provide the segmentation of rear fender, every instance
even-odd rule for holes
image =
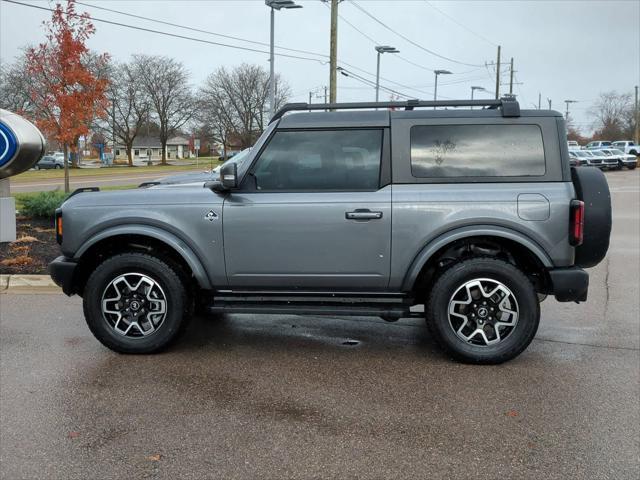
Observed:
[[[416,256],[403,280],[402,291],[407,291],[411,290],[422,269],[432,256],[443,247],[454,242],[465,238],[478,237],[497,237],[513,241],[521,245],[530,251],[539,259],[543,266],[549,268],[553,267],[553,263],[542,247],[533,240],[519,232],[504,227],[488,225],[481,225],[479,226],[468,226],[449,231],[437,237],[424,246],[420,253]]]

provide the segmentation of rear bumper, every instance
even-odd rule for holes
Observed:
[[[62,288],[63,292],[67,295],[73,295],[75,292],[73,280],[77,264],[76,262],[63,256],[59,256],[49,264],[48,269],[50,276],[55,283]]]
[[[551,292],[559,302],[568,302],[573,301],[577,302],[586,301],[589,283],[589,276],[587,272],[578,267],[570,267],[566,268],[551,269],[548,271],[551,281]]]

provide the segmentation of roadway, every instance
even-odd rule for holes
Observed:
[[[185,337],[165,354],[127,357],[105,349],[92,337],[83,320],[81,300],[57,294],[0,294],[0,477],[61,479],[112,478],[301,478],[414,478],[639,479],[640,398],[640,177],[637,170],[608,173],[614,204],[613,236],[608,257],[591,272],[589,300],[581,305],[543,301],[540,331],[530,347],[517,359],[499,366],[472,366],[453,362],[437,349],[418,318],[390,324],[376,318],[235,315],[195,319]]]

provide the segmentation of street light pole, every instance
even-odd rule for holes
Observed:
[[[394,47],[386,45],[381,46],[376,46],[375,49],[377,53],[377,61],[376,78],[375,97],[375,101],[378,102],[379,100],[379,90],[380,68],[380,60],[381,54],[386,53],[399,53],[399,51]]]
[[[453,73],[447,70],[434,70],[435,78],[434,97],[434,101],[437,101],[437,94],[438,80],[438,76],[442,74],[451,74]],[[436,109],[435,105],[434,107],[433,106],[434,110]]]
[[[572,103],[577,103],[577,101],[568,99],[563,101],[566,103],[566,108],[565,121],[568,122],[569,118],[569,105]]]
[[[270,8],[270,68],[269,87],[270,119],[275,115],[275,99],[276,95],[275,80],[274,49],[274,36],[275,10],[285,9],[302,8],[302,6],[297,4],[292,0],[265,0],[265,5]]]
[[[481,91],[485,91],[487,90],[483,87],[479,86],[471,86],[471,98],[472,102],[474,99],[474,93],[476,90]],[[471,109],[473,109],[473,106],[471,106]]]

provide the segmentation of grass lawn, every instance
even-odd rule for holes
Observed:
[[[99,168],[88,168],[70,169],[70,177],[75,178],[87,176],[104,176],[135,175],[135,173],[157,173],[161,174],[169,170],[174,171],[206,170],[211,167],[215,167],[221,163],[216,159],[210,158],[200,158],[197,165],[194,159],[188,160],[189,164],[184,162],[162,166],[158,165],[148,166],[136,166],[132,167],[124,166],[119,166]],[[20,183],[34,180],[53,179],[64,178],[64,169],[51,169],[49,170],[30,170],[11,178],[12,182]]]

